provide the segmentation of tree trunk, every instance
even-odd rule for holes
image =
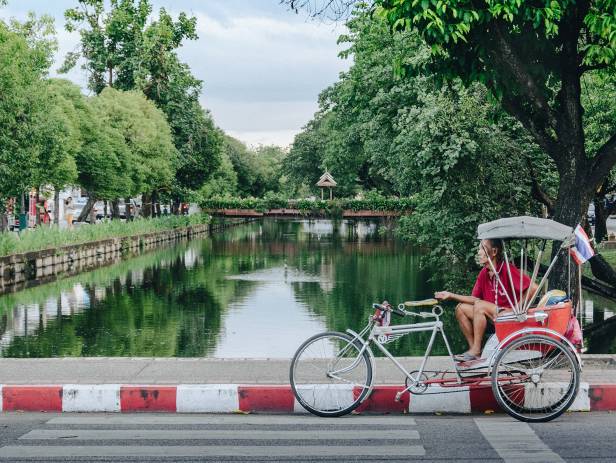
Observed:
[[[53,223],[58,226],[60,217],[59,218],[60,210],[60,191],[58,188],[54,188],[54,218]]]
[[[160,205],[158,192],[154,191],[152,194],[152,200],[153,216],[160,217],[161,215]]]
[[[157,200],[158,200],[156,191],[153,191],[151,195],[151,217],[155,217],[157,212],[156,207]]]
[[[83,222],[88,216],[94,205],[96,201],[96,199],[94,195],[90,193],[88,199],[88,200],[85,205],[81,211],[79,216],[77,219],[78,222]]]
[[[590,259],[589,263],[590,263],[593,276],[606,283],[616,288],[616,272],[604,258],[600,254],[596,254],[595,256]]]
[[[119,199],[115,199],[111,201],[111,212],[112,220],[115,220],[120,219]]]
[[[561,175],[558,196],[555,203],[554,220],[563,224],[574,227],[583,222],[583,217],[588,208],[593,192],[584,191],[585,181],[585,173],[583,168],[575,166],[576,162],[572,162],[572,175],[567,176]],[[568,250],[561,250],[560,242],[553,242],[552,259],[560,251],[559,258],[554,267],[549,278],[548,289],[560,289],[565,291],[569,290],[568,259]],[[577,278],[578,267],[573,260],[571,266],[571,297],[573,301],[578,301]]]
[[[181,202],[180,198],[176,198],[174,201],[173,208],[173,214],[178,215],[180,215],[182,211],[181,210],[182,200]]]
[[[143,193],[142,196],[142,206],[141,210],[142,212],[142,216],[145,218],[150,218],[152,213],[152,197],[150,193]]]
[[[40,192],[38,187],[36,188],[35,205],[35,223],[37,227],[41,225],[41,215],[39,207],[40,203]]]
[[[598,244],[602,241],[607,238],[607,218],[606,210],[604,204],[603,197],[599,198],[595,197],[594,203],[595,207],[595,227],[594,236],[596,244]]]
[[[130,198],[124,198],[125,213],[125,217],[126,221],[132,221],[131,205]]]

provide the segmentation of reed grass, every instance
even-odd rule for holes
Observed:
[[[195,214],[188,216],[170,216],[148,219],[140,219],[127,222],[116,220],[93,225],[83,224],[70,230],[56,226],[42,226],[18,233],[12,232],[6,232],[0,233],[0,256],[15,254],[72,245],[113,238],[131,236],[186,227],[188,226],[209,223],[210,217],[205,214]]]

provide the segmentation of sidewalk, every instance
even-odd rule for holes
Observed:
[[[204,412],[230,413],[239,412],[303,412],[302,408],[294,399],[289,383],[289,359],[123,358],[54,358],[48,359],[0,359],[2,410],[107,412],[132,411]],[[447,388],[447,394],[404,396],[401,402],[393,401],[395,394],[404,387],[404,378],[391,362],[381,358],[376,360],[375,387],[369,399],[360,407],[359,411],[386,413],[420,412],[425,413],[478,413],[498,409],[490,389],[483,387]],[[602,410],[616,410],[616,355],[585,355],[581,390],[572,409],[581,411]],[[431,370],[452,369],[448,357],[433,357],[426,368]],[[400,359],[402,364],[411,371],[418,368],[422,358],[410,357]]]

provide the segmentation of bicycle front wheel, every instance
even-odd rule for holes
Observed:
[[[575,355],[567,345],[559,340],[543,335],[531,335],[521,337],[504,347],[497,357],[493,366],[492,381],[493,392],[500,406],[509,414],[519,420],[529,422],[546,422],[554,419],[563,413],[571,406],[578,392],[581,372]]]
[[[335,417],[344,415],[357,408],[369,392],[372,381],[372,365],[367,349],[362,352],[362,344],[350,335],[338,332],[325,332],[314,336],[305,341],[298,349],[292,360],[290,370],[290,382],[295,396],[300,404],[308,411],[318,416],[327,417]]]

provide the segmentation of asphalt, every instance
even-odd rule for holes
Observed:
[[[76,414],[72,415],[7,413],[0,415],[0,461],[142,462],[157,461],[265,461],[406,462],[410,461],[459,462],[560,462],[612,462],[616,453],[616,441],[612,438],[616,423],[616,415],[609,413],[569,413],[552,422],[528,425],[504,416],[347,416],[342,418],[328,419],[306,416],[220,415],[106,414]]]
[[[206,384],[288,384],[290,359],[219,359],[197,358],[100,358],[91,358],[0,359],[0,384],[23,385],[62,384],[134,384],[145,385]],[[584,355],[583,360],[584,364],[582,380],[592,384],[616,384],[616,355]],[[376,362],[375,384],[403,384],[403,375],[388,359],[378,358]],[[452,370],[452,364],[448,357],[432,357],[427,366],[427,370]],[[397,359],[410,371],[418,369],[421,361],[420,357],[404,357]]]

